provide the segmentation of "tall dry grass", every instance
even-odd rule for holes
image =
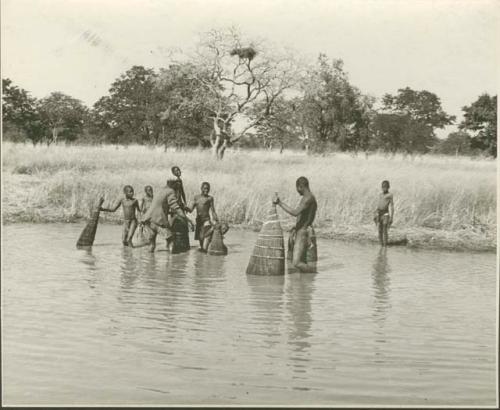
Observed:
[[[103,194],[108,201],[120,197],[124,184],[131,184],[135,189],[137,198],[142,196],[144,186],[149,184],[156,188],[163,186],[170,175],[170,166],[177,165],[181,166],[187,197],[191,198],[197,192],[202,181],[210,181],[217,210],[221,217],[234,224],[251,224],[261,221],[265,216],[273,193],[278,191],[285,202],[295,204],[298,198],[295,188],[295,179],[303,174],[309,178],[312,190],[318,199],[317,225],[326,229],[371,224],[374,206],[383,179],[390,180],[395,199],[395,227],[426,227],[449,231],[468,229],[492,235],[496,230],[496,160],[429,156],[409,157],[397,156],[336,154],[314,157],[307,156],[301,153],[249,152],[229,151],[223,161],[214,160],[208,152],[196,150],[176,152],[165,152],[161,149],[142,146],[109,146],[95,147],[73,146],[34,146],[4,142],[3,146],[4,220],[64,220],[74,217],[87,216],[96,198]],[[119,220],[121,213],[105,215],[108,220]]]

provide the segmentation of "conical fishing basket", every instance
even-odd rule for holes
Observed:
[[[88,221],[79,238],[76,244],[77,248],[83,247],[87,247],[92,246],[94,241],[98,224],[99,223],[100,209],[104,200],[102,197],[98,202],[97,206],[91,214],[90,220]]]
[[[284,275],[285,271],[285,251],[283,233],[278,217],[276,209],[276,205],[273,205],[269,211],[267,219],[260,232],[246,271],[247,274],[258,275]]]
[[[209,245],[207,250],[208,254],[215,255],[226,255],[227,253],[227,247],[225,246],[223,242],[223,238],[220,226],[216,226],[214,229],[212,236],[212,239]]]

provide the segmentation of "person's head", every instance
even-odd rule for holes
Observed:
[[[201,185],[201,193],[204,195],[208,195],[208,194],[210,191],[210,184],[207,182],[203,182]]]
[[[153,195],[153,188],[149,185],[147,186],[145,186],[145,192],[148,197],[152,197]]]
[[[171,169],[172,174],[177,177],[179,178],[181,175],[181,171],[179,167],[177,166],[173,166]]]
[[[296,182],[296,186],[297,192],[301,195],[303,195],[309,188],[309,182],[307,178],[303,176],[302,176],[298,178]]]
[[[129,185],[126,185],[123,189],[124,195],[125,193],[126,198],[133,198],[134,192],[133,187]]]
[[[384,180],[381,185],[382,189],[383,192],[386,193],[389,191],[390,185],[388,180]]]

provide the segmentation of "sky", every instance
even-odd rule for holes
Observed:
[[[425,89],[438,95],[446,112],[462,119],[462,107],[471,103],[482,93],[497,94],[499,78],[500,1],[494,0],[336,0],[1,0],[1,59],[2,78],[9,78],[39,99],[55,91],[60,91],[79,99],[90,106],[107,92],[112,82],[134,64],[157,68],[169,65],[170,50],[177,48],[186,50],[193,46],[199,33],[210,29],[236,25],[244,34],[268,39],[276,44],[293,48],[306,57],[314,60],[321,51],[333,58],[341,58],[352,83],[366,93],[380,98],[386,93],[396,93],[399,88],[410,87],[417,90]],[[454,131],[449,126],[444,132]]]

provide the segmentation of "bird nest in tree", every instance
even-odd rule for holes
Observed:
[[[233,56],[237,55],[239,58],[243,59],[247,59],[250,61],[254,58],[257,53],[257,51],[252,47],[247,47],[243,48],[235,48],[231,50],[230,55]]]

